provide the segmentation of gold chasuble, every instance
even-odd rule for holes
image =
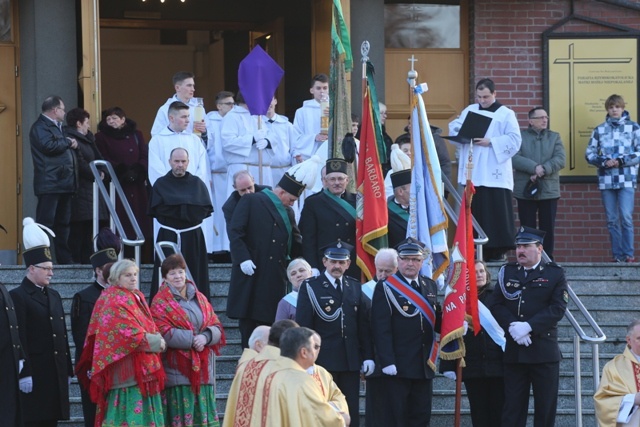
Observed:
[[[282,357],[275,363],[280,366],[267,378],[264,388],[262,405],[263,409],[261,427],[299,427],[306,426],[339,427],[344,426],[344,419],[328,402],[316,381],[295,361],[289,358]]]
[[[266,379],[277,367],[274,362],[280,358],[280,350],[276,347],[268,345],[259,353],[248,349],[243,353],[230,389],[227,401],[223,423],[223,427],[261,427],[262,401],[262,393]]]
[[[340,412],[349,413],[348,407],[346,402],[346,398],[334,381],[330,373],[326,369],[319,365],[314,365],[314,371],[311,376],[320,388],[322,393],[326,400]]]
[[[617,423],[617,419],[621,411],[621,404],[626,394],[634,394],[639,391],[640,377],[640,365],[635,356],[627,347],[622,355],[618,355],[606,364],[603,370],[601,382],[599,388],[594,396],[595,403],[596,417],[600,427],[632,426],[636,427],[640,426],[640,410],[636,410],[628,423]],[[624,412],[628,412],[625,408]]]

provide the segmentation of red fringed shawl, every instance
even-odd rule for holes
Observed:
[[[170,289],[166,284],[162,285],[153,300],[151,307],[151,313],[163,337],[173,329],[190,330],[194,332],[194,336],[202,332],[209,327],[216,326],[221,330],[221,337],[219,342],[212,346],[205,346],[204,350],[198,353],[193,347],[189,350],[173,348],[168,348],[165,356],[168,365],[173,368],[189,379],[194,394],[198,395],[200,390],[200,383],[209,383],[209,360],[211,349],[216,355],[220,355],[220,349],[226,344],[226,340],[223,327],[207,298],[198,290],[192,282],[187,281],[187,287],[192,286],[196,291],[195,296],[203,314],[203,324],[199,331],[195,331],[188,315],[176,300]]]
[[[123,382],[134,377],[143,396],[158,394],[164,387],[165,375],[159,354],[147,352],[148,348],[146,333],[159,333],[143,294],[138,290],[128,290],[114,285],[103,291],[94,308],[81,358],[76,367],[76,373],[81,384],[89,391],[91,398],[100,408],[96,425],[101,425],[106,410],[106,396],[116,380]],[[118,371],[118,378],[113,377]]]

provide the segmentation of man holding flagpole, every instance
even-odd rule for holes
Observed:
[[[407,238],[397,246],[398,258],[398,273],[378,282],[374,291],[371,312],[371,326],[374,345],[376,352],[376,365],[382,368],[381,388],[385,400],[376,403],[373,409],[373,425],[377,427],[400,426],[406,427],[417,426],[423,427],[429,425],[431,415],[432,381],[435,375],[435,359],[437,351],[436,334],[439,330],[440,318],[441,313],[436,301],[437,287],[434,281],[420,274],[420,270],[425,259],[424,254],[425,244],[412,238]]]

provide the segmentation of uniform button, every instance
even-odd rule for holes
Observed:
[[[345,226],[349,226],[349,223],[345,223]]]
[[[521,314],[520,317],[521,318],[523,318],[525,316]]]
[[[129,151],[132,152],[133,152],[133,149],[130,148]]]
[[[277,240],[273,239],[272,242],[275,243],[276,241]]]
[[[54,351],[54,355],[57,355],[59,353],[56,351]]]
[[[53,337],[56,338],[56,334],[53,334]]]
[[[269,259],[272,259],[274,257],[270,256]]]
[[[50,316],[50,320],[53,320],[53,318],[54,317]]]
[[[339,226],[341,224],[337,223],[336,222],[336,226]]]
[[[526,290],[526,286],[523,286],[523,290]]]

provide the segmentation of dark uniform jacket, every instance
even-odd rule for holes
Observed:
[[[506,339],[506,349],[504,355],[504,363],[546,363],[559,361],[561,356],[557,340],[558,334],[557,324],[565,314],[568,299],[567,284],[563,269],[555,263],[541,263],[525,277],[524,268],[516,263],[510,263],[503,266],[500,270],[496,289],[488,303],[488,307],[497,321],[504,330]],[[516,321],[528,322],[532,329],[531,336],[532,344],[528,346],[518,345],[512,338],[508,331],[511,323]],[[522,291],[519,297],[514,296],[518,291]],[[511,299],[507,299],[506,294],[511,295]]]
[[[74,150],[70,148],[70,143],[62,132],[53,121],[41,114],[31,128],[29,136],[34,170],[34,191],[36,196],[47,194],[56,194],[75,193],[78,183],[76,157]]]
[[[33,377],[33,392],[22,395],[24,422],[69,419],[69,393],[68,378],[73,376],[73,372],[67,335],[64,313],[60,293],[48,286],[46,296],[38,287],[25,277],[20,286],[9,292],[14,300],[20,334],[20,340],[26,353],[26,361],[19,378]]]
[[[403,210],[394,200],[394,196],[392,195],[387,199],[388,211],[388,246],[392,248],[398,245],[402,241],[406,239],[408,219],[406,219],[398,213],[397,209]]]
[[[278,303],[287,292],[286,268],[290,259],[299,255],[301,237],[296,224],[294,214],[290,207],[285,208],[292,227],[291,235],[287,230],[283,218],[268,195],[262,192],[244,195],[239,200],[228,228],[232,266],[230,285],[227,303],[227,315],[231,318],[251,319],[267,323],[274,321]],[[244,275],[239,265],[246,260],[252,260],[256,267],[253,276]],[[291,237],[291,256],[288,252],[288,244]]]
[[[14,304],[9,293],[3,284],[0,284],[0,365],[2,368],[2,374],[0,374],[0,427],[18,427],[22,426],[20,401],[18,384],[19,366],[19,360],[25,358],[24,352],[20,343],[18,323]]]
[[[436,375],[427,363],[435,336],[434,330],[439,333],[441,315],[436,307],[437,286],[434,281],[423,276],[419,276],[418,281],[422,294],[436,312],[436,324],[431,326],[421,314],[415,314],[419,311],[407,298],[392,289],[388,288],[397,302],[402,313],[385,292],[385,286],[383,281],[378,282],[374,291],[371,310],[371,326],[376,357],[376,365],[377,371],[390,365],[396,365],[398,378],[421,379],[431,379]],[[409,283],[399,272],[393,276],[407,284]],[[414,317],[405,317],[404,314],[409,315]]]
[[[465,361],[466,365],[462,370],[462,381],[470,379],[494,377],[503,377],[503,352],[499,345],[497,345],[483,327],[476,336],[471,328],[464,336],[465,350]],[[491,298],[493,293],[497,292],[492,285],[488,284],[479,292],[478,299],[486,305]],[[440,360],[440,372],[456,370],[456,360]]]
[[[322,191],[309,197],[305,201],[300,220],[300,230],[303,237],[302,248],[304,258],[308,261],[312,268],[323,271],[323,247],[340,240],[354,246],[354,250],[350,253],[351,265],[345,274],[359,280],[361,276],[360,270],[356,264],[355,242],[356,238],[356,219]],[[355,194],[345,192],[342,199],[355,208]]]
[[[94,281],[94,283],[82,290],[76,293],[73,298],[71,309],[71,323],[72,335],[75,346],[75,359],[77,362],[80,358],[86,337],[88,327],[95,304],[104,289],[101,285]]]
[[[369,313],[370,307],[367,297],[362,293],[360,283],[354,279],[347,276],[342,276],[342,295],[334,286],[335,280],[331,284],[324,273],[317,277],[305,280],[300,286],[296,313],[296,322],[301,326],[309,327],[318,333],[322,339],[322,344],[317,363],[331,372],[347,372],[359,371],[363,360],[373,360],[373,350],[370,336]],[[311,290],[316,302],[311,301],[309,289]],[[335,320],[327,320],[322,316],[335,317]],[[337,314],[338,309],[343,311]]]

